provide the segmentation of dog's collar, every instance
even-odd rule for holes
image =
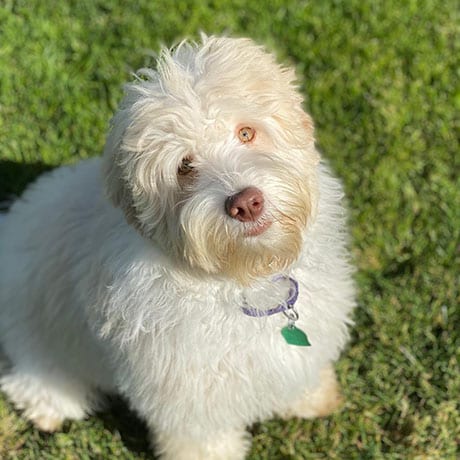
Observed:
[[[307,347],[311,345],[305,332],[295,326],[295,322],[299,319],[299,315],[294,306],[299,294],[299,288],[298,283],[294,278],[283,275],[279,275],[273,278],[274,282],[281,280],[288,280],[290,284],[288,295],[288,298],[277,306],[266,310],[262,310],[249,306],[245,298],[243,298],[243,305],[241,308],[242,312],[247,315],[253,317],[259,317],[270,316],[279,313],[281,313],[288,318],[288,324],[281,329],[281,334],[285,340],[289,345],[293,345]]]
[[[294,278],[282,275],[279,275],[273,278],[274,283],[281,280],[289,280],[290,284],[289,290],[288,297],[284,302],[275,307],[265,310],[261,310],[254,307],[249,306],[245,298],[243,298],[243,305],[241,308],[244,314],[253,317],[260,317],[269,316],[280,313],[285,312],[288,310],[292,310],[296,301],[297,301],[299,291],[298,282]]]

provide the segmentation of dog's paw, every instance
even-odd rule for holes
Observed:
[[[89,412],[88,393],[83,392],[84,386],[78,386],[76,382],[65,381],[62,375],[55,381],[51,381],[42,375],[17,372],[13,372],[2,376],[0,380],[0,388],[9,398],[17,409],[23,413],[24,417],[34,424],[39,430],[46,432],[53,432],[59,430],[66,419],[80,420]]]
[[[161,453],[160,460],[244,460],[249,449],[250,445],[249,435],[245,430],[239,431],[232,431],[224,433],[217,433],[213,436],[208,434],[206,440],[188,439],[173,436],[161,435],[156,436],[155,448]]]
[[[321,371],[320,382],[319,386],[312,391],[305,391],[301,399],[296,401],[285,413],[281,414],[282,418],[286,419],[296,417],[308,419],[327,416],[340,409],[344,402],[344,400],[337,382],[335,372],[332,367],[327,367]]]
[[[34,425],[38,429],[41,431],[51,433],[57,431],[61,429],[63,423],[63,419],[61,418],[50,416],[39,416],[37,417],[31,417],[30,420]]]

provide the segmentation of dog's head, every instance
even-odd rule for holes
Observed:
[[[302,99],[296,88],[294,70],[278,65],[272,55],[247,39],[204,37],[200,45],[183,43],[171,52],[164,49],[158,61],[157,70],[140,70],[137,81],[127,86],[125,98],[113,120],[104,155],[106,190],[113,203],[123,209],[128,221],[145,236],[155,241],[177,262],[196,271],[228,276],[246,283],[255,277],[281,272],[297,258],[302,245],[304,231],[316,207],[317,191],[316,175],[319,158],[314,146],[312,121],[302,108]]]

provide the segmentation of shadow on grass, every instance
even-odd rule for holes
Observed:
[[[108,403],[106,410],[95,415],[103,422],[104,427],[112,433],[119,433],[123,445],[131,452],[137,454],[146,454],[150,457],[155,458],[154,450],[149,443],[149,433],[146,425],[136,413],[129,408],[125,400],[118,396],[110,396],[106,398]]]
[[[41,174],[52,169],[54,167],[41,162],[29,163],[20,163],[9,160],[0,160],[0,202],[8,201],[17,197],[22,193],[28,184],[34,180]]]

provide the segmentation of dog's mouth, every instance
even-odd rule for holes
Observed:
[[[268,220],[261,220],[250,224],[246,224],[245,226],[244,235],[246,237],[254,237],[260,235],[266,231],[272,224],[272,221]]]

